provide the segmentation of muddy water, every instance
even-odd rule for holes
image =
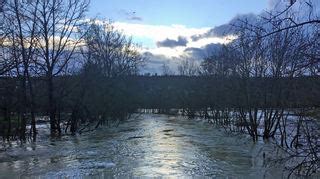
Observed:
[[[103,128],[93,132],[75,136],[65,136],[60,139],[50,140],[43,136],[35,143],[30,143],[21,145],[13,143],[11,147],[6,146],[6,150],[0,151],[0,178],[54,178],[59,177],[76,178],[80,177],[85,178],[104,178],[145,177],[198,177],[247,178],[282,178],[282,168],[265,168],[262,150],[268,150],[268,146],[262,143],[254,144],[250,139],[240,135],[227,135],[223,130],[212,127],[203,121],[189,120],[179,116],[151,115],[145,114],[120,124],[118,128]]]

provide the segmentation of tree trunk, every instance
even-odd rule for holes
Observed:
[[[34,142],[36,139],[37,132],[36,127],[35,110],[34,94],[33,89],[31,78],[28,71],[27,70],[28,85],[30,96],[30,105],[31,121],[31,125],[30,134],[32,135],[33,139]]]
[[[47,80],[48,94],[48,108],[50,121],[50,125],[51,135],[53,135],[53,136],[57,134],[57,123],[55,114],[56,110],[55,109],[55,103],[53,93],[54,93],[53,84],[53,78],[50,74]]]
[[[27,114],[27,109],[26,111],[27,105],[27,100],[26,83],[26,76],[24,72],[24,75],[21,80],[21,93],[20,110],[21,119],[20,128],[20,132],[19,130],[20,138],[21,140],[25,141],[26,139],[25,133],[26,133]]]

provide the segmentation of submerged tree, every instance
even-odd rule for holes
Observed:
[[[24,2],[19,0],[9,0],[4,3],[3,22],[4,26],[2,30],[6,31],[6,35],[4,39],[5,47],[3,47],[6,64],[8,66],[7,71],[11,70],[20,81],[18,88],[19,92],[18,99],[19,103],[18,118],[22,122],[19,122],[19,135],[20,139],[25,140],[26,127],[28,118],[28,114],[31,113],[31,120],[32,122],[31,133],[36,134],[35,121],[33,92],[31,78],[31,66],[33,62],[35,55],[35,49],[36,37],[38,33],[36,26],[36,16],[38,8],[39,1],[28,2]],[[10,68],[10,65],[15,68]]]
[[[37,14],[37,28],[39,31],[37,38],[37,53],[40,57],[36,62],[39,67],[43,72],[46,78],[47,87],[48,109],[50,119],[51,133],[53,134],[61,132],[60,123],[56,118],[57,106],[56,101],[59,96],[56,96],[54,82],[54,78],[66,70],[66,68],[72,58],[77,58],[75,55],[78,48],[82,41],[82,36],[80,35],[80,31],[83,24],[83,19],[88,8],[89,0],[70,0],[66,1],[62,0],[44,0],[39,2],[39,8]]]
[[[130,102],[134,96],[129,96],[130,89],[126,89],[125,84],[118,80],[128,76],[138,74],[140,67],[144,64],[145,58],[138,52],[137,47],[130,38],[126,36],[119,31],[115,29],[111,23],[94,21],[91,21],[86,24],[82,53],[84,58],[84,64],[80,73],[81,81],[77,94],[81,96],[74,96],[76,102],[73,106],[72,118],[70,124],[70,130],[73,134],[78,131],[89,130],[85,129],[95,124],[95,128],[106,122],[117,120],[121,120],[125,118],[135,109],[134,104]],[[79,129],[80,122],[81,124],[87,123],[81,129]],[[83,110],[82,115],[78,115],[81,110]]]

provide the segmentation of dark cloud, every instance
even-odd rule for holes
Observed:
[[[188,40],[184,37],[179,36],[178,39],[178,40],[167,39],[163,41],[157,42],[157,46],[160,47],[169,47],[171,48],[179,46],[186,46],[188,42]]]
[[[148,59],[148,63],[160,65],[163,64],[164,59],[165,60],[168,60],[168,58],[162,55],[155,55],[150,52],[147,52],[143,53],[143,56]]]
[[[184,51],[186,55],[179,58],[171,58],[161,55],[155,55],[149,52],[148,52],[143,55],[149,59],[145,69],[146,72],[156,73],[161,74],[161,68],[164,63],[168,64],[171,69],[176,69],[180,61],[185,58],[189,57],[200,61],[207,57],[219,52],[223,46],[222,44],[212,43],[200,48],[186,48]],[[253,24],[258,22],[258,16],[253,14],[246,14],[244,15],[239,15],[237,16],[227,23],[216,27],[211,29],[205,33],[196,35],[190,38],[194,41],[199,41],[197,40],[213,37],[223,37],[227,35],[231,35],[236,33],[234,26],[242,25],[240,24],[244,21],[246,21]],[[180,46],[186,47],[188,40],[184,37],[179,37],[178,40],[167,39],[163,41],[157,43],[157,47],[168,47],[172,48]]]
[[[205,58],[211,55],[220,51],[223,45],[221,44],[215,44],[211,43],[213,44],[209,44],[201,48],[187,48],[185,51],[186,54],[191,57],[195,59],[203,60]]]
[[[179,58],[170,58],[165,56],[159,55],[155,55],[149,52],[144,54],[149,60],[145,71],[152,72],[161,73],[161,67],[165,61],[169,65],[171,69],[176,69],[179,62],[179,60],[189,57],[200,61],[207,57],[219,52],[223,46],[222,44],[212,43],[200,48],[186,48],[184,51],[186,55]],[[234,26],[240,25],[243,21],[247,21],[249,23],[254,23],[258,22],[258,16],[253,14],[247,14],[243,15],[239,15],[237,16],[227,23],[216,27],[211,29],[205,33],[196,35],[190,38],[194,41],[199,41],[197,40],[213,37],[223,37],[229,35],[235,34],[235,30]],[[172,48],[180,46],[187,47],[188,40],[184,37],[179,37],[178,40],[167,39],[163,41],[157,43],[157,47],[168,47]]]
[[[143,53],[143,55],[147,60],[147,62],[143,69],[142,70],[142,74],[149,73],[153,74],[157,73],[158,74],[162,74],[163,70],[162,72],[163,63],[164,64],[168,65],[169,68],[174,71],[177,67],[179,59],[177,58],[173,58],[167,57],[163,55],[156,55],[149,52],[147,52]]]
[[[215,27],[206,32],[207,33],[195,35],[191,37],[193,41],[196,41],[204,38],[215,37],[223,37],[229,35],[235,34],[235,32],[236,32],[234,27],[235,27],[246,21],[251,24],[254,24],[258,22],[258,16],[254,14],[250,13],[251,14],[247,14],[239,15],[235,17],[230,21],[226,24],[225,24],[218,26]]]
[[[184,59],[189,58],[201,61],[205,58],[215,53],[217,53],[221,50],[223,45],[221,44],[209,44],[201,48],[186,48],[185,53],[186,54],[180,57],[175,57],[171,58],[163,55],[156,55],[149,52],[147,52],[143,53],[143,56],[147,59],[147,63],[146,64],[142,70],[142,74],[147,73],[156,74],[154,73],[161,74],[162,74],[162,68],[164,63],[168,65],[170,69],[174,72],[177,72],[177,69],[180,62]]]
[[[194,59],[198,61],[202,61],[205,58],[215,53],[217,53],[222,49],[222,45],[220,44],[209,44],[201,48],[187,48],[185,51],[185,55],[184,55],[180,57],[175,57],[171,58],[163,55],[156,55],[149,52],[147,52],[143,53],[143,56],[147,59],[147,63],[146,64],[142,70],[142,74],[147,73],[156,74],[154,73],[161,74],[162,74],[162,70],[163,64],[165,64],[169,66],[170,70],[174,71],[172,72],[177,72],[178,66],[181,61],[182,60],[188,58]]]

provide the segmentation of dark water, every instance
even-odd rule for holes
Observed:
[[[224,131],[213,127],[202,121],[184,119],[183,117],[171,117],[164,115],[143,115],[122,124],[117,128],[106,128],[78,136],[67,136],[57,140],[40,139],[37,143],[25,144],[19,147],[15,144],[4,151],[0,151],[0,178],[54,178],[58,177],[67,178],[103,178],[152,177],[198,177],[245,178],[282,178],[282,169],[278,167],[270,168],[263,167],[265,161],[262,157],[262,150],[273,150],[265,144],[254,144],[250,139],[243,136],[229,136]]]

